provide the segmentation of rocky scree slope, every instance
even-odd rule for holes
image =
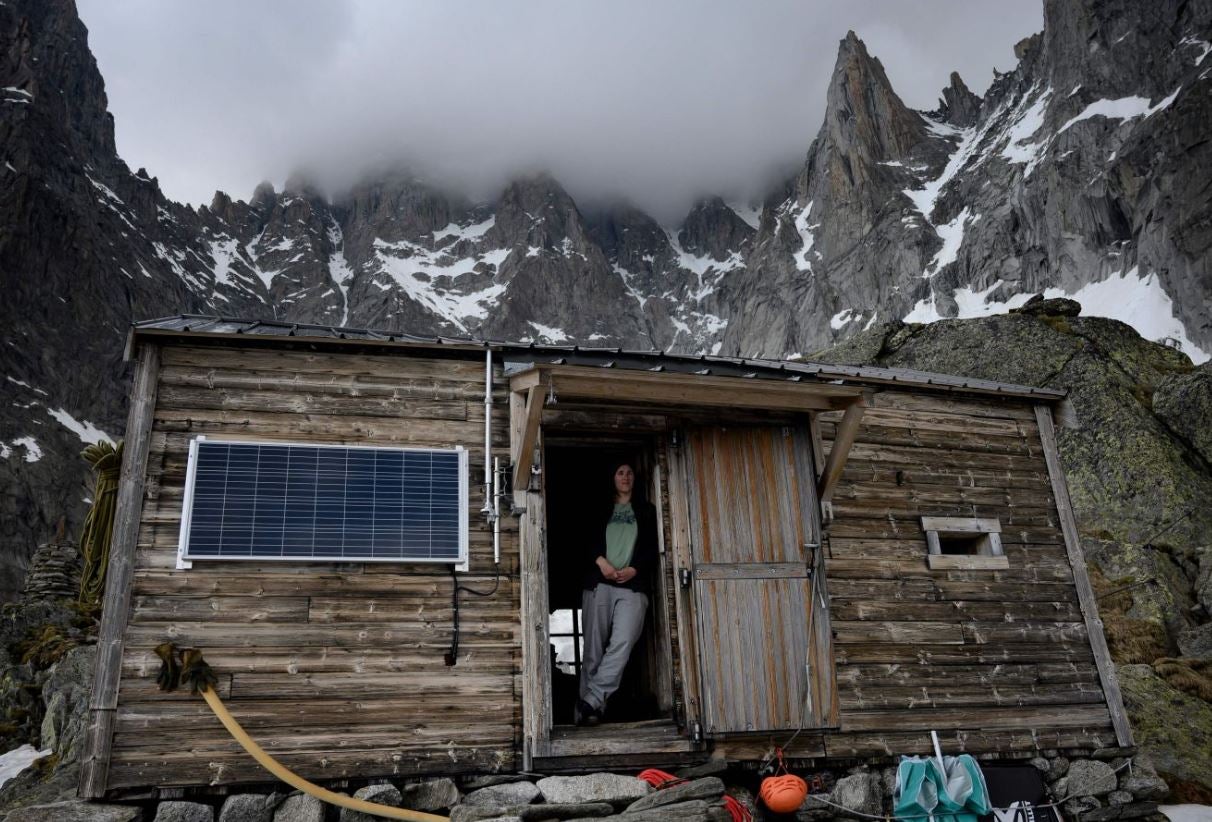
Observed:
[[[1063,389],[1069,393],[1057,442],[1113,658],[1120,666],[1125,700],[1137,741],[1180,797],[1201,802],[1212,800],[1212,638],[1212,484],[1212,466],[1206,432],[1212,401],[1212,362],[1196,367],[1184,354],[1144,339],[1124,322],[1074,315],[1080,308],[1071,301],[1056,300],[1025,308],[1023,313],[921,324],[882,323],[810,358],[844,364],[902,367]],[[1163,704],[1182,709],[1182,723]]]
[[[0,598],[16,590],[28,555],[63,514],[77,526],[88,494],[77,453],[84,442],[121,435],[128,370],[119,358],[128,321],[184,311],[546,341],[783,356],[822,347],[886,320],[978,315],[1002,310],[1045,288],[1078,295],[1135,322],[1149,337],[1174,336],[1197,359],[1212,348],[1209,320],[1209,145],[1212,2],[1045,2],[1045,32],[1018,45],[1020,63],[980,98],[954,75],[935,112],[913,112],[898,98],[882,66],[853,33],[841,42],[822,125],[800,172],[757,207],[705,196],[676,227],[665,225],[626,203],[577,204],[550,176],[515,179],[491,202],[477,204],[413,173],[385,170],[337,194],[322,193],[300,175],[279,191],[263,183],[246,203],[219,191],[208,206],[193,208],[169,201],[146,170],[131,171],[117,154],[103,83],[72,0],[21,0],[0,5],[0,317],[4,403],[0,403]]]

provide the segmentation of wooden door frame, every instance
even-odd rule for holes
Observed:
[[[524,488],[514,487],[515,512],[519,515],[519,542],[521,577],[522,725],[522,761],[524,770],[531,770],[535,759],[558,759],[567,755],[557,750],[551,739],[554,727],[550,669],[550,607],[546,509],[546,438],[540,415],[534,413],[533,388],[526,392],[512,392],[510,409],[515,433],[522,434],[533,414],[535,432],[521,439],[533,448],[525,476],[530,476],[529,464],[538,465],[537,481]],[[658,513],[658,590],[654,591],[650,607],[661,609],[661,630],[657,636],[659,657],[669,674],[663,686],[670,688],[669,701],[673,698],[671,622],[665,595],[667,553],[662,517],[661,482],[669,483],[661,470],[658,450],[666,445],[646,432],[636,439],[650,440],[653,460],[652,481],[654,485],[653,501]],[[645,751],[637,747],[635,754],[643,755]]]

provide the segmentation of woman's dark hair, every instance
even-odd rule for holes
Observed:
[[[614,475],[623,464],[631,467],[636,476],[636,480],[633,486],[632,499],[636,501],[645,501],[646,498],[640,472],[636,465],[638,461],[629,455],[617,455],[608,462],[610,469],[606,476],[606,482],[604,488],[605,497],[613,511],[616,490],[614,484]]]

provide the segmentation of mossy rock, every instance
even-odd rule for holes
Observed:
[[[1156,674],[1153,668],[1147,665],[1118,666],[1118,677],[1135,740],[1141,751],[1151,759],[1159,774],[1170,784],[1173,791],[1172,802],[1197,801],[1200,795],[1212,796],[1212,704],[1178,690]]]
[[[1184,438],[1205,461],[1212,464],[1212,386],[1212,360],[1192,371],[1168,376],[1158,387],[1154,396],[1154,411],[1175,433]]]

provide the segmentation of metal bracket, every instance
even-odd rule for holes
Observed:
[[[680,568],[678,571],[680,585],[683,590],[690,589],[692,578],[692,573],[690,569],[686,568]]]
[[[694,721],[691,725],[691,741],[695,744],[701,744],[703,741],[703,732],[701,723],[698,721]]]

